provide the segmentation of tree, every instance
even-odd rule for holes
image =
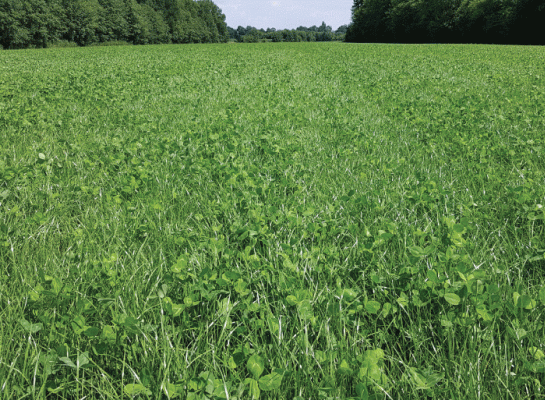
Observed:
[[[240,42],[245,34],[246,34],[246,30],[244,27],[240,26],[239,25],[236,31],[236,40]]]
[[[331,32],[333,31],[331,26],[326,25],[326,23],[324,22],[322,22],[321,26],[317,28],[317,31],[320,32]]]
[[[348,25],[343,25],[339,27],[335,32],[337,34],[346,34],[346,33],[348,29]]]
[[[170,41],[169,28],[160,12],[156,11],[151,5],[144,3],[140,4],[133,0],[129,0],[127,4],[127,20],[129,27],[127,40],[135,44],[148,44],[167,43]]]
[[[0,43],[5,48],[47,47],[48,43],[52,41],[58,40],[64,28],[63,23],[63,10],[57,0],[0,0]]]
[[[74,42],[81,46],[87,45],[98,40],[97,36],[97,32],[100,25],[100,21],[104,11],[97,0],[63,0],[63,6],[66,17],[65,21],[67,28],[64,38],[69,41]]]
[[[275,31],[270,33],[269,33],[268,37],[270,38],[272,42],[282,42],[283,40],[283,35],[281,31]]]
[[[484,43],[489,42],[504,43],[508,41],[509,25],[509,15],[512,11],[511,3],[500,2],[496,0],[463,0],[457,11],[457,29],[463,41]]]
[[[28,28],[24,24],[25,11],[23,2],[20,2],[16,0],[2,0],[0,3],[0,26],[2,30],[0,36],[0,43],[5,49],[12,48],[23,48],[29,45],[31,36]]]
[[[260,41],[264,36],[262,32],[261,32],[255,28],[254,28],[249,31],[250,32],[247,31],[243,38],[243,42],[246,43],[256,43]]]
[[[346,34],[346,41],[368,42],[386,42],[391,40],[392,35],[390,29],[388,15],[390,7],[390,2],[385,0],[355,0],[352,10],[352,23],[348,28]]]
[[[198,6],[198,15],[210,33],[212,43],[213,42],[227,42],[228,36],[227,26],[225,22],[225,16],[217,6],[211,0],[202,0],[196,3]]]
[[[0,0],[0,45],[5,48],[45,47],[49,43],[61,39],[76,43],[81,46],[97,42],[116,40],[128,41],[137,44],[155,43],[227,42],[229,34],[225,20],[225,16],[212,0],[32,0]]]
[[[533,44],[545,44],[545,41],[543,33],[543,21],[545,21],[545,2],[542,0],[515,0],[514,3],[511,16],[511,27],[510,36],[514,38],[513,42]]]
[[[112,40],[129,41],[130,29],[127,19],[129,15],[129,10],[128,6],[124,0],[99,0],[99,4],[101,5],[103,12],[100,25],[98,28],[97,34],[100,42],[104,42]]]
[[[365,41],[374,42],[378,41],[417,42],[468,42],[491,43],[510,43],[515,37],[518,43],[544,43],[542,23],[545,18],[545,0],[354,0],[352,11],[352,21],[346,33],[345,41]]]
[[[402,42],[419,42],[426,41],[426,19],[419,0],[392,0],[388,14],[390,27],[394,40]]]

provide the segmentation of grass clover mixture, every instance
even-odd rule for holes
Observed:
[[[0,52],[0,394],[4,398],[340,399],[419,399],[424,398],[511,399],[544,398],[545,224],[545,52],[544,48],[470,45],[366,45],[335,43],[273,43],[250,45],[203,45],[35,50]]]

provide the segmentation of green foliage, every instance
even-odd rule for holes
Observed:
[[[51,44],[57,45],[66,42],[84,46],[96,43],[121,42],[129,42],[136,44],[169,43],[183,43],[226,42],[228,38],[227,26],[221,10],[210,0],[195,1],[191,0],[161,1],[123,0],[0,0],[0,45],[6,48],[46,47]]]
[[[245,27],[239,26],[236,30],[228,27],[228,33],[231,38],[239,42],[249,43],[268,42],[308,42],[325,41],[344,40],[347,26],[342,26],[334,33],[331,27],[326,25],[324,21],[320,27],[313,26],[309,28],[301,26],[293,30],[286,29],[281,31],[274,29],[259,29],[249,26]]]
[[[3,52],[0,56],[0,341],[0,384],[5,398],[350,399],[497,398],[540,398],[545,370],[543,310],[545,306],[545,163],[543,158],[545,119],[544,49],[537,47],[358,45],[342,43],[279,43],[242,45],[97,47]],[[166,2],[148,2],[133,9],[162,12]]]
[[[545,15],[545,7],[540,0],[517,0],[508,2],[497,0],[456,0],[452,1],[440,0],[355,0],[352,10],[352,22],[346,33],[346,41],[359,42],[440,42],[544,44],[542,35],[537,31]]]

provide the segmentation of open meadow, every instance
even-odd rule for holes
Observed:
[[[545,395],[545,47],[469,45],[395,45],[327,43],[268,43],[236,45],[178,45],[76,48],[0,52],[0,398],[5,399],[348,399],[543,399]]]

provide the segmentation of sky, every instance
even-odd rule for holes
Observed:
[[[278,30],[285,29],[294,29],[300,26],[310,27],[314,25],[320,26],[323,21],[335,30],[341,25],[350,24],[351,20],[351,8],[354,0],[214,0],[215,4],[219,7],[226,16],[226,24],[235,29],[239,26],[251,26],[260,29],[274,28]]]

